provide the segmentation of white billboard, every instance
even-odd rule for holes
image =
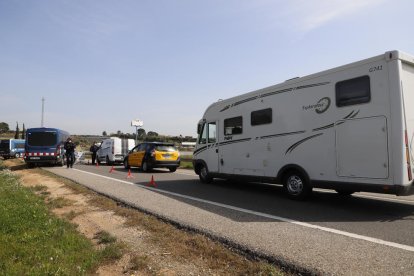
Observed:
[[[143,121],[139,120],[140,119],[136,119],[131,121],[131,126],[140,127],[144,126],[143,125]]]

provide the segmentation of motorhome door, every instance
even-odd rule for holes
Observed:
[[[207,150],[203,152],[205,161],[207,164],[209,172],[218,172],[219,168],[218,162],[218,154],[219,150],[218,143],[218,122],[214,121],[210,122],[206,122],[203,127],[202,132],[200,136],[199,144],[206,144]]]
[[[335,124],[336,136],[337,175],[341,177],[354,177],[365,178],[384,179],[388,178],[389,171],[388,148],[387,125],[387,120],[383,115],[377,117],[373,117],[339,121]]]

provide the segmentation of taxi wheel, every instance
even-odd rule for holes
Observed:
[[[124,168],[126,169],[130,169],[130,166],[128,162],[128,159],[125,159],[124,164]]]
[[[170,167],[169,170],[171,172],[175,172],[177,169],[177,167]]]
[[[141,168],[143,172],[147,172],[150,171],[151,168],[150,167],[146,161],[143,161],[142,166]]]

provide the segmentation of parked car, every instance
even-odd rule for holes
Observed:
[[[99,148],[97,152],[97,161],[100,165],[104,161],[107,165],[111,165],[115,163],[122,163],[129,150],[135,147],[135,141],[132,139],[123,139],[116,137],[112,137],[102,141]]]
[[[149,171],[153,168],[168,168],[171,172],[175,172],[177,168],[180,164],[180,155],[179,151],[175,148],[174,144],[158,142],[145,142],[138,145],[132,149],[124,159],[124,166],[127,170],[131,167],[138,167],[145,172]]]

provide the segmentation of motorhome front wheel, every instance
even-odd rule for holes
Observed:
[[[283,185],[284,183],[284,188],[289,197],[293,199],[302,200],[306,198],[310,193],[312,189],[311,188],[308,183],[305,177],[301,174],[295,171],[289,171],[284,178]]]

